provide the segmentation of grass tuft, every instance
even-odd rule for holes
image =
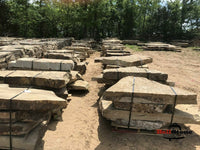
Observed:
[[[125,44],[126,48],[129,48],[135,51],[142,51],[144,50],[140,49],[140,46],[134,45],[130,45],[126,44],[126,46]]]

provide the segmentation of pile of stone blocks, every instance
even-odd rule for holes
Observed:
[[[47,129],[47,126],[51,118],[57,118],[61,117],[62,109],[66,108],[67,104],[67,101],[63,99],[58,97],[51,91],[31,88],[12,88],[5,84],[0,84],[0,142],[0,149],[10,149],[10,135],[11,133],[12,147],[14,149],[31,150],[35,150],[40,143],[42,142],[42,138],[44,134]]]
[[[123,45],[121,40],[113,38],[109,38],[111,39],[106,39],[102,41],[102,52],[101,56],[126,56],[130,55],[130,52],[128,51],[123,50],[125,49],[125,46]]]
[[[8,69],[12,69],[27,70],[35,70],[58,71],[69,71],[74,69],[74,62],[71,60],[54,59],[36,58],[21,58],[15,61],[11,61],[8,65]]]
[[[151,57],[142,55],[135,54],[133,55],[127,56],[123,56],[115,57],[117,56],[109,57],[103,57],[95,58],[95,60],[94,61],[98,63],[99,62],[101,62],[103,65],[104,70],[106,67],[107,69],[110,68],[129,67],[132,66],[147,67],[148,66],[144,66],[149,63],[152,63],[153,59]]]
[[[144,50],[151,51],[168,51],[181,52],[181,49],[178,47],[174,45],[164,43],[160,42],[151,42],[149,43],[144,43],[144,46],[140,47]]]
[[[7,68],[7,66],[10,61],[17,60],[18,58],[27,57],[34,57],[38,58],[43,57],[43,55],[47,50],[52,49],[58,49],[68,45],[71,45],[73,38],[57,39],[31,39],[13,38],[0,38],[0,46],[0,69],[5,68]]]
[[[190,45],[190,41],[188,40],[174,40],[170,42],[171,44],[176,46],[183,47],[189,47]]]
[[[73,38],[68,38],[66,39],[21,39],[15,40],[9,43],[4,42],[4,46],[0,46],[0,63],[1,67],[0,76],[0,141],[0,149],[9,149],[10,139],[10,135],[11,133],[13,149],[35,150],[41,141],[48,124],[51,119],[58,121],[62,120],[62,109],[66,108],[68,103],[71,99],[71,95],[67,91],[88,91],[89,86],[88,82],[84,81],[81,74],[84,74],[86,70],[86,63],[81,61],[81,55],[74,51],[85,51],[89,54],[89,47],[80,48],[77,46],[73,45],[69,51],[61,48],[71,45]]]
[[[121,79],[128,76],[142,77],[146,78],[150,80],[152,80],[165,84],[174,84],[172,83],[167,81],[168,77],[168,74],[155,70],[153,70],[145,68],[137,67],[134,66],[130,67],[125,67],[115,68],[107,69],[103,70],[102,74],[96,77],[91,78],[99,83],[105,83],[107,85],[112,85],[116,83]]]
[[[197,105],[197,95],[181,89],[177,88],[172,89],[168,86],[142,77],[137,77],[129,76],[122,79],[114,85],[107,89],[103,94],[99,102],[99,107],[103,117],[107,119],[112,121],[112,125],[118,127],[137,129],[151,130],[164,129],[170,125],[171,120],[175,98],[176,97],[173,90],[177,93],[176,104],[174,114],[173,123],[184,124],[200,124],[200,112]]]

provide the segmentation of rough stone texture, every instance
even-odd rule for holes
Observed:
[[[163,122],[157,121],[153,121],[137,120],[131,120],[130,123],[130,128],[132,129],[136,129],[151,130],[155,130],[160,129],[167,125],[168,124]],[[117,120],[113,122],[112,121],[112,126],[122,127],[124,128],[128,128],[128,122],[127,120],[123,120],[119,119],[120,120]]]
[[[10,40],[11,42],[7,44],[6,45],[7,46],[0,46],[0,53],[9,53],[9,55],[5,56],[4,54],[4,59],[7,61],[1,62],[0,63],[0,68],[7,68],[8,62],[15,60],[22,57],[36,57],[38,58],[43,56],[43,52],[44,53],[49,49],[56,49],[61,48],[67,45],[70,45],[72,40],[71,38],[65,39],[24,39],[8,38],[8,42]],[[0,45],[2,45],[1,42],[1,37],[0,40]],[[6,44],[2,44],[4,45]]]
[[[24,150],[35,150],[39,148],[37,147],[40,143],[45,132],[47,128],[47,127],[46,123],[44,123],[42,124],[33,130],[30,134],[23,136],[12,136],[13,149],[19,150],[17,149]],[[9,136],[0,136],[0,149],[7,149],[11,148],[9,146]]]
[[[80,75],[78,71],[72,71],[70,72],[71,76],[72,76],[70,81],[68,82],[71,83],[72,83],[78,80],[83,80],[83,78],[81,74]]]
[[[168,77],[168,75],[159,71],[146,69],[145,68],[131,67],[125,67],[123,68],[111,69],[107,69],[103,70],[103,78],[106,79],[114,80],[118,80],[124,77],[128,76],[143,77],[147,78],[151,80],[160,81],[166,81]]]
[[[116,38],[107,38],[109,39],[105,39],[101,42],[104,44],[109,43],[117,44],[122,43],[122,41]]]
[[[168,105],[160,104],[133,104],[132,107],[132,112],[136,112],[151,113],[160,112],[164,112],[167,106]],[[131,103],[130,102],[126,102],[122,101],[122,103],[119,99],[119,101],[114,101],[113,104],[116,109],[126,110],[130,110],[131,106]]]
[[[79,62],[81,63],[77,63],[76,68],[75,66],[74,70],[77,71],[82,75],[85,74],[87,68],[86,67],[86,63],[84,62]]]
[[[70,53],[70,54],[74,53],[74,50],[47,50],[47,53]]]
[[[198,110],[198,106],[194,105],[177,105],[176,108],[173,121],[174,123],[189,124],[189,123],[196,124],[200,124],[200,114],[199,116],[200,111]],[[113,106],[112,101],[101,100],[99,104],[99,106],[103,116],[107,119],[114,121],[121,120],[125,120],[127,123],[129,119],[129,111],[115,109]],[[153,121],[157,121],[159,120],[161,122],[170,123],[171,119],[171,114],[169,113],[147,113],[137,112],[133,112],[131,116],[131,121],[134,120],[140,120]]]
[[[82,90],[87,91],[89,87],[89,83],[86,81],[78,80],[68,86],[70,90]]]
[[[12,99],[12,109],[15,110],[22,110],[46,112],[47,111],[51,111],[55,109],[59,109],[66,108],[67,104],[65,100],[58,97],[51,91],[35,89],[17,88],[13,88],[7,87],[9,86],[5,84],[1,84],[0,87],[0,110],[9,110],[10,106],[10,99],[15,96],[24,91],[22,94]]]
[[[141,103],[146,103],[167,104],[173,104],[175,99],[175,95],[170,87],[166,85],[144,78],[139,77],[135,77],[134,94],[134,102]],[[104,92],[104,99],[109,100],[125,102],[130,102],[133,88],[133,81],[134,77],[130,76],[128,77],[122,78],[121,80],[111,87]],[[197,95],[193,93],[178,88],[174,88],[177,94],[177,99],[176,103],[179,104],[197,104]]]
[[[107,51],[106,56],[128,56],[132,54],[126,53],[112,53],[108,52]]]
[[[13,124],[15,122],[35,122],[41,119],[49,120],[47,119],[49,119],[49,115],[51,115],[51,113],[45,112],[47,113],[42,112],[28,111],[12,111],[12,120]],[[9,123],[10,119],[10,112],[8,111],[3,111],[1,112],[0,110],[0,123]]]
[[[34,70],[44,70],[61,71],[69,71],[73,69],[74,67],[74,62],[71,60],[54,59],[45,59],[29,58],[21,58],[16,61],[10,62],[8,68],[11,69],[16,69],[27,70],[25,69]]]
[[[19,86],[23,85],[28,86],[35,86],[37,87],[59,89],[65,87],[67,83],[71,80],[71,76],[70,74],[65,72],[47,71],[44,72],[40,71],[24,71],[19,70],[15,71],[0,71],[0,79],[1,81],[11,85],[15,85]]]
[[[116,57],[103,57],[102,59],[102,63],[106,65],[118,65],[123,67],[134,66],[138,66],[143,65],[149,63],[150,63],[154,60],[150,57],[144,56],[135,54],[135,55],[126,56]]]
[[[158,42],[152,42],[150,43],[146,43],[145,46],[141,47],[145,50],[160,51],[174,51],[181,52],[180,48],[176,47],[176,46],[164,43]]]
[[[80,62],[80,59],[77,57],[80,55],[76,54],[64,53],[48,53],[44,55],[45,58],[54,59],[61,59],[68,60],[72,60],[76,63]]]

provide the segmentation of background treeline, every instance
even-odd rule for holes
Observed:
[[[171,1],[151,0],[0,0],[0,35],[31,37],[69,37],[71,36],[77,38],[93,38],[97,39],[107,37],[118,37],[122,39],[157,39],[161,40],[182,39],[188,39],[200,37],[200,0],[175,0]]]

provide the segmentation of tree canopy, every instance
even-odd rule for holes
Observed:
[[[122,39],[133,39],[137,38],[142,39],[160,39],[164,40],[179,39],[189,39],[200,36],[200,0],[173,0],[169,1],[157,0],[0,0],[0,35],[31,37],[67,37],[71,36],[77,38],[93,38],[98,39],[106,37],[118,37]]]

